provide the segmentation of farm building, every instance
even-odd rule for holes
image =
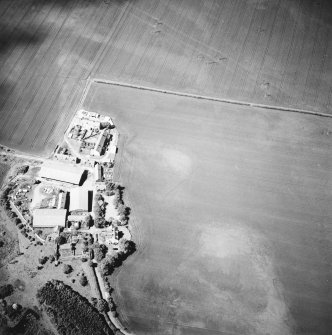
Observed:
[[[67,211],[64,209],[35,209],[33,212],[33,227],[36,228],[44,228],[61,227],[65,227],[66,217]]]
[[[78,188],[73,188],[70,192],[70,211],[88,211],[89,205],[89,201],[88,192],[87,190],[82,188],[83,187],[76,187]]]
[[[83,174],[84,170],[78,167],[53,161],[49,162],[43,164],[40,171],[40,177],[47,179],[55,180],[64,182],[72,184],[79,185]]]
[[[95,144],[94,150],[93,148],[91,151],[91,155],[96,156],[101,156],[101,154],[104,148],[106,139],[107,139],[107,134],[106,136],[105,132],[101,132]]]

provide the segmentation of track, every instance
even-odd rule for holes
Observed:
[[[176,91],[165,90],[146,86],[142,86],[136,85],[115,81],[93,78],[92,82],[100,84],[105,84],[109,85],[125,87],[132,88],[154,92],[162,93],[172,95],[185,97],[212,101],[219,102],[236,105],[247,106],[256,108],[274,110],[288,112],[306,114],[317,116],[332,118],[332,115],[325,113],[321,113],[308,110],[292,108],[287,108],[279,106],[260,104],[237,100],[225,99],[219,98],[188,93]]]

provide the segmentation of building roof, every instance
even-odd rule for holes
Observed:
[[[78,185],[82,177],[84,171],[82,168],[68,164],[60,163],[56,161],[48,161],[43,164],[40,171],[40,176],[46,178],[65,182]]]
[[[84,188],[80,187],[77,187],[70,190],[70,211],[78,210],[87,211],[88,211],[88,190]]]
[[[65,227],[66,215],[67,212],[66,209],[35,209],[33,212],[33,227],[36,228],[36,227],[43,228],[50,227],[50,228],[58,226]]]
[[[105,132],[101,132],[96,142],[94,149],[96,152],[101,153],[102,150],[104,146],[106,138],[106,136]]]

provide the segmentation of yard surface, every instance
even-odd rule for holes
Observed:
[[[184,0],[155,0],[100,1],[80,0],[63,1],[53,0],[3,0],[0,4],[1,27],[0,32],[0,93],[0,142],[14,148],[37,153],[49,154],[61,138],[77,108],[85,85],[89,76],[121,81],[165,89],[273,105],[302,108],[331,114],[332,47],[331,38],[331,1],[259,0],[206,0],[202,1]]]
[[[121,160],[120,178],[132,209],[133,238],[137,244],[138,250],[116,273],[114,280],[116,298],[122,322],[137,334],[256,334],[328,334],[330,329],[331,301],[331,278],[332,232],[330,220],[332,214],[331,201],[332,162],[330,157],[332,120],[304,114],[270,111],[113,86],[96,84],[91,90],[85,107],[90,110],[112,115],[121,135],[127,137]]]

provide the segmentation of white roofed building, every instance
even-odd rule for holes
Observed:
[[[36,228],[46,228],[61,227],[65,227],[67,210],[65,209],[35,209],[33,212],[33,227]]]
[[[82,168],[68,164],[65,164],[54,161],[48,161],[43,164],[40,171],[40,177],[47,179],[50,179],[64,182],[77,185],[80,183],[84,171]]]
[[[89,202],[88,191],[87,189],[81,187],[77,187],[70,190],[70,211],[88,211],[89,206]]]

